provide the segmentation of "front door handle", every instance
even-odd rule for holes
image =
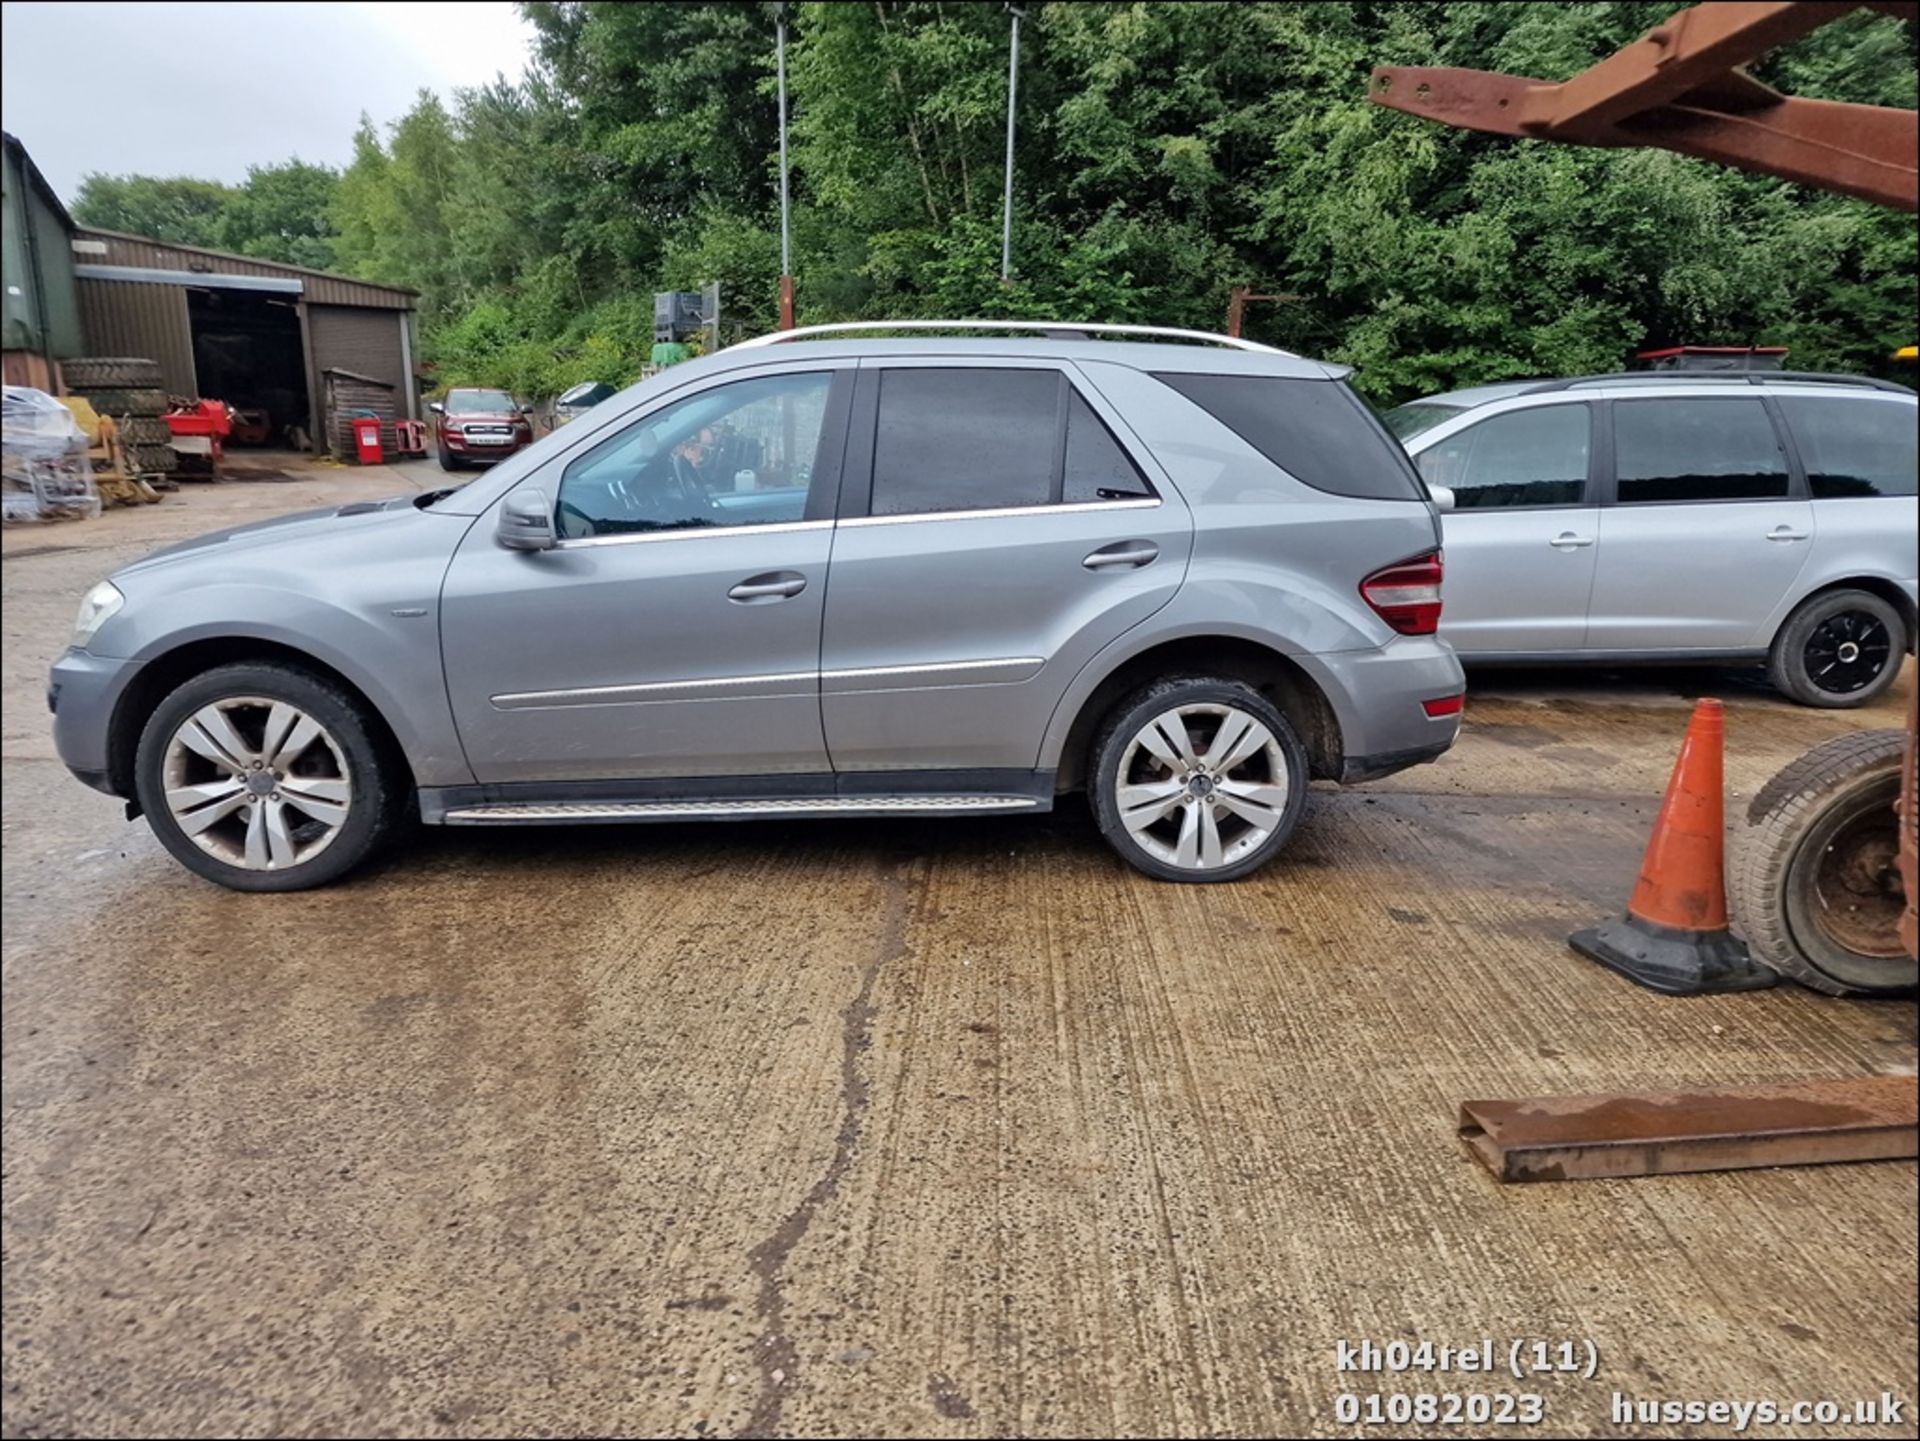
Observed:
[[[1564,531],[1547,542],[1556,549],[1569,550],[1587,547],[1593,544],[1593,538],[1577,535],[1570,531]]]
[[[1092,570],[1120,568],[1139,568],[1151,563],[1158,557],[1159,549],[1155,544],[1140,539],[1115,543],[1097,550],[1086,556],[1082,563],[1085,568]]]
[[[1810,533],[1805,531],[1797,530],[1784,523],[1773,528],[1766,537],[1769,541],[1783,543],[1805,540],[1810,538]]]
[[[797,572],[782,571],[764,573],[750,577],[735,585],[727,593],[731,601],[744,604],[765,603],[787,599],[799,595],[806,587],[806,578]]]

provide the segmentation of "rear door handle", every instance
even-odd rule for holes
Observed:
[[[1135,540],[1115,543],[1099,549],[1086,556],[1081,564],[1091,570],[1143,567],[1156,559],[1159,553],[1158,547],[1149,541]]]
[[[1570,531],[1564,531],[1547,542],[1556,549],[1568,550],[1587,547],[1593,544],[1593,538],[1580,536]]]
[[[1779,524],[1766,536],[1769,541],[1785,543],[1810,539],[1810,532],[1796,530],[1785,524]]]
[[[792,598],[805,590],[807,582],[804,576],[795,572],[782,571],[765,573],[750,577],[735,585],[728,592],[728,599],[741,604],[764,603]]]

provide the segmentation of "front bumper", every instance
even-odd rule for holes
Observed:
[[[69,649],[54,663],[49,674],[48,703],[53,715],[53,734],[59,758],[86,785],[109,794],[119,794],[111,780],[110,728],[114,710],[135,669],[131,661],[95,656],[83,650]]]
[[[1371,779],[1438,758],[1457,740],[1462,717],[1457,713],[1433,718],[1426,713],[1424,702],[1463,695],[1466,689],[1464,671],[1450,645],[1431,637],[1400,637],[1374,650],[1324,653],[1295,657],[1311,674],[1333,706],[1341,731],[1341,782],[1348,784]]]

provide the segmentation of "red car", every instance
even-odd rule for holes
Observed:
[[[435,434],[439,464],[443,470],[452,471],[470,463],[488,464],[512,454],[532,442],[532,428],[527,411],[505,391],[475,388],[458,388],[450,390],[442,401],[433,402],[429,408],[435,417]]]

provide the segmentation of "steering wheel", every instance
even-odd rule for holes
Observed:
[[[690,503],[702,505],[710,513],[719,513],[719,504],[700,476],[698,469],[684,456],[675,451],[671,456],[671,471],[675,486],[683,499]]]

